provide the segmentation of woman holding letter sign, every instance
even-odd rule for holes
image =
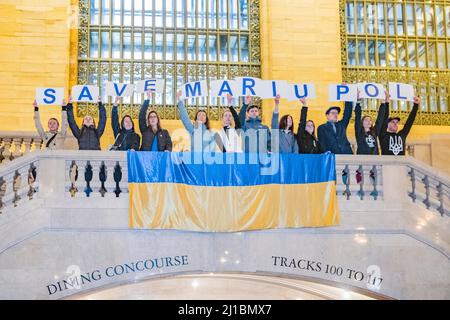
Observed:
[[[169,132],[161,127],[161,123],[158,115],[156,111],[151,111],[147,116],[147,111],[149,107],[150,101],[152,97],[151,91],[147,91],[147,98],[144,102],[141,108],[139,115],[139,125],[142,136],[142,144],[140,150],[143,151],[147,151],[172,152],[172,141]]]
[[[181,99],[182,91],[180,90],[177,94],[179,101],[177,106],[179,111],[181,120],[186,129],[191,137],[191,152],[215,152],[215,137],[214,133],[210,131],[209,119],[206,111],[202,110],[197,111],[195,115],[195,119],[194,123],[192,123],[187,112],[185,105]]]
[[[300,101],[302,105],[300,120],[298,128],[297,137],[297,141],[299,153],[304,154],[318,154],[322,153],[319,142],[315,135],[315,123],[311,120],[307,120],[307,116],[308,108],[306,104],[306,98],[302,98]]]
[[[359,99],[359,90],[358,93],[358,101],[355,107],[355,135],[357,143],[357,154],[362,155],[379,155],[378,136],[379,138],[386,110],[386,104],[389,104],[390,97],[388,92],[385,92],[385,102],[381,104],[379,109],[377,118],[374,126],[372,122],[372,118],[370,116],[366,115],[361,118],[362,113],[361,106]]]
[[[41,139],[42,139],[46,149],[55,150],[63,149],[67,131],[67,118],[66,103],[63,99],[62,106],[62,120],[61,131],[58,131],[59,127],[59,121],[55,118],[50,118],[48,121],[48,130],[49,131],[45,132],[42,126],[39,113],[39,109],[36,99],[33,104],[34,108],[34,120],[36,128]]]
[[[279,134],[279,138],[278,142],[279,146],[279,153],[298,153],[298,147],[297,140],[296,136],[293,131],[293,119],[291,115],[286,115],[281,118],[278,124],[279,115],[279,111],[280,95],[277,95],[275,99],[275,108],[273,112],[272,119],[271,129],[274,130],[278,130]],[[272,141],[272,152],[276,151],[276,147]],[[275,132],[272,130],[272,134]]]
[[[128,114],[124,116],[119,125],[118,104],[121,97],[116,97],[115,102],[112,109],[111,118],[111,123],[115,139],[114,145],[111,148],[111,150],[127,151],[128,150],[139,150],[140,144],[140,137],[135,131],[134,123],[132,119]]]
[[[98,109],[99,107],[99,123],[97,128],[95,122],[92,116],[88,115],[84,117],[81,128],[77,126],[74,116],[73,107],[70,97],[67,107],[68,122],[71,130],[74,136],[78,141],[79,146],[79,150],[101,150],[100,143],[100,139],[104,132],[106,124],[106,110],[101,101],[101,96],[99,96]]]
[[[241,125],[238,114],[232,105],[233,97],[228,93],[227,99],[229,110],[225,111],[223,115],[222,122],[222,129],[215,134],[215,138],[217,146],[220,151],[225,153],[238,152],[242,152],[242,138],[240,132]],[[234,119],[235,125],[235,129],[231,126]]]

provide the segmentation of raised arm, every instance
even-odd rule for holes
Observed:
[[[114,136],[114,139],[116,139],[120,132],[119,118],[118,111],[118,103],[119,98],[117,96],[113,106],[111,114],[111,124]]]
[[[387,131],[389,114],[390,112],[389,107],[390,109],[389,103],[390,105],[390,95],[386,90],[385,94],[386,96],[384,106],[384,110],[381,120],[381,125],[379,135],[380,137],[384,135]]]
[[[299,142],[304,137],[306,128],[307,117],[308,109],[305,98],[301,99],[300,100],[300,101],[302,105],[300,120],[297,133],[297,138]]]
[[[353,102],[345,102],[344,112],[342,120],[340,122],[343,124],[344,128],[347,128],[349,124],[350,120],[352,116],[353,106]]]
[[[228,94],[227,97],[228,106],[231,113],[233,117],[235,124],[235,129],[240,129],[242,126],[240,119],[238,114],[232,105],[233,96],[232,98],[232,96]]]
[[[101,101],[101,97],[99,97],[99,101],[98,105],[99,109],[99,122],[97,130],[98,135],[99,139],[103,134],[106,126],[107,115],[106,117],[106,110],[104,106]]]
[[[80,129],[76,123],[74,116],[73,107],[72,103],[70,101],[66,107],[68,124],[71,130],[74,136],[74,137],[78,139],[80,136]]]
[[[362,126],[361,122],[362,112],[360,103],[358,102],[355,107],[355,111],[354,109],[355,115],[355,135],[356,139],[359,139],[360,136],[362,131]]]
[[[377,136],[380,136],[383,124],[386,111],[386,105],[383,103],[382,103],[379,108],[376,121],[375,124],[374,129]]]
[[[139,127],[141,134],[146,130],[148,126],[146,117],[148,108],[150,104],[151,95],[151,91],[147,91],[147,99],[145,100],[144,101],[139,113]]]
[[[415,97],[414,100],[414,104],[412,110],[409,115],[405,124],[402,130],[400,131],[403,136],[404,134],[405,138],[409,133],[411,129],[417,115],[420,101],[420,99],[419,97]]]
[[[68,122],[67,119],[67,105],[64,99],[62,104],[61,125],[61,130],[60,132],[61,136],[65,138],[67,133]],[[71,102],[70,98],[69,101],[70,102]]]
[[[45,132],[42,126],[41,120],[40,119],[39,108],[37,104],[36,99],[33,104],[34,108],[34,120],[37,131],[41,139],[45,139]]]
[[[191,121],[188,114],[185,106],[182,100],[180,99],[177,106],[179,111],[181,120],[186,130],[191,134],[195,133],[194,132],[194,126]],[[179,99],[181,96],[181,90],[178,94]]]
[[[244,102],[239,113],[239,119],[242,126],[245,124],[246,116],[246,112],[248,107],[250,103],[252,98],[250,96],[246,96],[244,100]]]
[[[272,130],[279,129],[279,107],[280,97],[278,94],[277,96],[274,101],[275,101],[275,107],[272,116],[271,128]]]

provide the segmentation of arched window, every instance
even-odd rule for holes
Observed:
[[[374,81],[386,84],[390,81],[412,83],[421,97],[421,112],[416,123],[426,125],[450,125],[450,2],[445,0],[424,1],[368,0],[340,0],[341,8],[341,32],[343,77],[345,81],[354,82]],[[392,111],[399,115],[410,110],[411,104],[392,102]],[[378,106],[376,101],[369,101],[366,107],[369,111],[376,110]]]
[[[176,90],[183,83],[196,80],[230,79],[241,76],[249,76],[260,77],[259,0],[79,0],[80,19],[78,40],[78,83],[100,84],[102,90],[106,81],[116,81],[133,83],[146,77],[166,78],[165,96],[155,96],[153,103],[163,119],[176,119]],[[211,119],[219,119],[224,101],[213,98],[189,100],[188,111],[193,115],[197,108],[207,108]],[[124,102],[122,111],[136,117],[143,98],[143,94],[137,94]],[[78,114],[82,116],[89,111],[89,105],[79,103]]]

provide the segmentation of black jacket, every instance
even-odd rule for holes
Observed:
[[[152,129],[151,126],[147,125],[147,112],[149,105],[149,100],[145,100],[141,108],[139,115],[139,125],[142,137],[142,144],[140,150],[143,151],[150,151],[155,137],[155,134]],[[164,129],[159,129],[156,133],[158,140],[158,151],[172,151],[172,141],[170,135],[168,131]]]
[[[138,151],[140,146],[140,136],[135,132],[134,127],[134,122],[132,130],[126,130],[123,125],[123,118],[121,123],[119,126],[118,113],[118,106],[113,106],[112,110],[111,119],[111,123],[115,139],[114,145],[118,150],[122,151],[133,150]]]
[[[74,136],[78,141],[79,146],[79,150],[101,150],[100,143],[100,139],[104,132],[106,124],[106,109],[100,101],[99,103],[99,120],[98,127],[92,126],[88,127],[84,125],[80,128],[77,126],[74,116],[73,109],[73,105],[69,103],[67,106],[67,113],[69,126]]]
[[[414,104],[412,109],[404,126],[403,129],[396,133],[387,132],[389,113],[389,104],[386,104],[386,111],[384,117],[383,123],[379,137],[381,150],[382,155],[405,155],[406,144],[406,140],[408,135],[415,120],[418,110],[418,104]]]
[[[348,125],[352,115],[352,102],[346,102],[343,116],[342,120],[335,123],[336,133],[334,132],[332,124],[328,122],[319,126],[318,129],[318,138],[323,152],[327,152],[329,151],[335,154],[353,154],[350,143],[348,140],[346,132]]]
[[[307,121],[307,117],[308,107],[304,106],[306,107],[302,107],[300,121],[298,127],[297,137],[297,141],[299,149],[299,153],[304,154],[319,154],[322,152],[320,147],[320,143],[316,137],[305,130]]]
[[[362,155],[379,155],[378,138],[380,134],[386,110],[386,107],[384,103],[380,105],[377,118],[374,126],[372,131],[366,132],[364,130],[361,119],[362,119],[362,112],[360,103],[357,103],[355,107],[355,134],[357,145],[357,154]]]

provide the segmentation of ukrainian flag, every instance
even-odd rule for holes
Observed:
[[[128,155],[128,173],[130,204],[130,217],[129,224],[131,228],[170,229],[209,232],[231,232],[280,228],[321,227],[339,225],[339,211],[337,203],[336,186],[335,155],[330,153],[319,155],[279,154],[270,155],[270,164],[250,163],[250,154],[215,154],[210,156],[216,159],[215,164],[208,161],[197,161],[207,154],[155,152],[138,152],[130,151]],[[270,175],[263,172],[268,165],[272,166]]]

